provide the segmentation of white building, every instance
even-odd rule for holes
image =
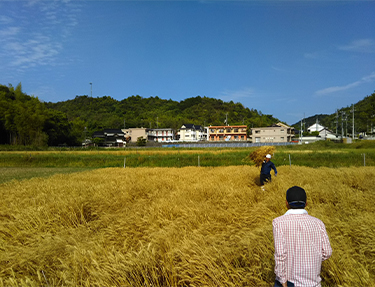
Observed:
[[[203,127],[199,125],[189,124],[183,124],[179,130],[177,134],[179,138],[179,141],[193,142],[205,140],[207,139],[207,135],[206,131]]]
[[[315,131],[319,131],[323,129],[325,129],[325,127],[320,125],[321,124],[316,123],[314,124],[309,127],[308,127],[307,131],[310,133]]]
[[[147,132],[148,137],[148,141],[163,142],[170,142],[174,140],[174,130],[171,128],[160,128],[156,129],[148,129]]]
[[[310,133],[317,131],[319,132],[319,136],[321,140],[328,140],[326,139],[332,140],[337,139],[336,135],[330,130],[323,126],[317,123],[316,123],[308,127],[307,131]]]

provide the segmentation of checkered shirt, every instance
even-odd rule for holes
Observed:
[[[328,259],[332,254],[332,250],[324,223],[320,220],[311,216],[303,209],[294,210],[290,209],[287,213],[273,220],[273,231],[275,252],[274,256],[275,260],[275,269],[276,279],[281,283],[288,281],[293,282],[296,287],[321,286],[321,281],[320,274],[322,261]]]

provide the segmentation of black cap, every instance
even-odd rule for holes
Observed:
[[[296,186],[292,186],[294,187],[289,188],[286,193],[286,199],[291,209],[292,208],[293,209],[304,208],[306,204],[306,193],[304,189],[300,187]]]

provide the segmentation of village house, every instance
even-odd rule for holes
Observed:
[[[193,142],[206,140],[207,138],[207,134],[205,130],[202,126],[198,125],[190,124],[183,124],[177,133],[177,139],[180,141]]]
[[[139,137],[141,137],[147,140],[148,136],[148,129],[142,127],[140,128],[134,128],[122,129],[123,133],[124,131],[126,141],[129,142],[135,143]]]
[[[311,136],[307,137],[303,137],[303,141],[308,141],[308,140],[312,141],[321,140],[336,140],[337,138],[337,137],[332,131],[321,125],[317,123],[314,124],[307,128],[308,133],[317,132],[320,134],[317,136],[313,137]]]
[[[208,133],[207,131],[207,135],[208,141],[247,141],[247,126],[245,125],[233,125],[229,126],[211,126],[207,127]]]
[[[121,129],[105,129],[102,131],[98,131],[94,132],[92,138],[95,143],[95,139],[100,139],[99,144],[104,146],[111,147],[124,147],[126,144],[124,133]]]
[[[251,128],[251,136],[250,136],[253,143],[274,143],[291,142],[294,136],[294,128],[280,122],[269,127],[265,127]]]
[[[158,128],[156,129],[147,129],[147,139],[148,141],[163,142],[170,142],[174,140],[175,138],[175,130],[174,130],[171,128]]]

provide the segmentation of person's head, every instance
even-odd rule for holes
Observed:
[[[286,197],[287,207],[290,209],[304,209],[306,205],[307,202],[306,201],[307,198],[305,190],[303,188],[296,186],[292,186],[294,187],[289,188],[286,193]]]
[[[271,157],[270,153],[269,155],[268,153],[266,156],[266,161],[270,161]]]

